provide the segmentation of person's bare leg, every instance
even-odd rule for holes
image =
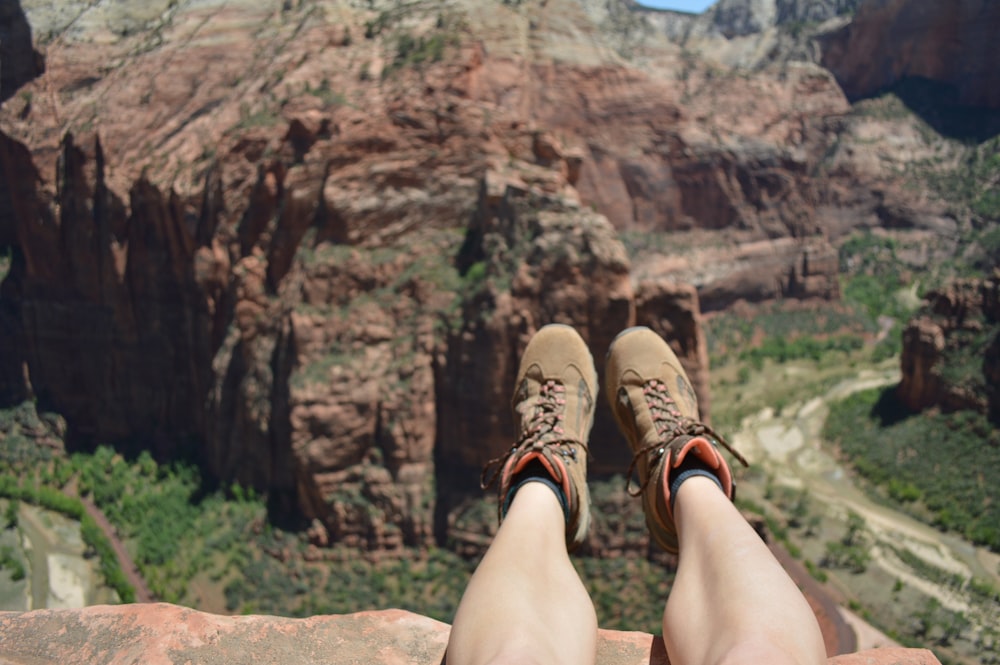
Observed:
[[[825,648],[817,622],[808,603],[763,542],[731,502],[735,488],[729,466],[718,447],[726,448],[745,466],[748,462],[711,428],[700,421],[697,398],[681,363],[666,341],[647,327],[624,330],[614,341],[607,357],[605,391],[610,406],[634,456],[627,475],[638,470],[643,507],[653,543],[679,556],[678,571],[664,612],[663,635],[672,665],[816,665],[825,662]]]
[[[825,646],[816,618],[804,597],[761,539],[712,480],[696,476],[682,482],[675,499],[674,514],[680,548],[678,570],[664,613],[663,634],[672,665],[714,665],[729,663],[772,665],[826,663]]]
[[[593,664],[596,657],[597,622],[594,607],[567,554],[584,542],[590,521],[589,496],[586,479],[587,443],[593,420],[597,376],[591,353],[581,336],[567,325],[547,325],[533,335],[521,357],[512,402],[515,437],[513,446],[503,455],[487,463],[480,480],[485,488],[497,482],[500,528],[469,583],[455,616],[447,652],[448,665],[519,664]]]
[[[472,577],[461,601],[454,620],[447,652],[447,665],[477,665],[489,663],[534,663],[578,665],[594,663],[596,655],[597,621],[594,607],[567,554],[565,535],[566,523],[562,507],[552,489],[531,481],[518,490],[493,542]]]

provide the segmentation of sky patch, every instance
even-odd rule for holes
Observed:
[[[639,5],[651,8],[660,9],[667,9],[692,13],[701,13],[716,2],[716,0],[636,0]]]

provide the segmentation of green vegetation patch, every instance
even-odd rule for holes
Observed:
[[[264,613],[295,616],[309,616],[319,614],[339,614],[386,608],[404,609],[449,623],[453,620],[459,601],[473,569],[473,565],[447,550],[433,548],[427,551],[409,551],[399,558],[368,560],[351,550],[337,549],[326,552],[331,560],[318,563],[305,563],[300,556],[294,556],[285,563],[265,554],[256,556],[246,563],[246,574],[229,582],[225,589],[226,606],[229,611]],[[300,535],[271,530],[258,539],[272,542],[264,549],[282,549],[301,552],[306,546]]]
[[[240,108],[240,119],[237,128],[242,129],[249,129],[259,127],[269,127],[277,124],[283,120],[279,110],[271,108],[252,108],[249,104],[243,103]]]
[[[863,339],[857,336],[839,335],[831,338],[819,339],[812,337],[801,337],[790,340],[783,337],[767,337],[760,346],[745,350],[740,355],[740,359],[749,362],[756,369],[760,369],[767,358],[780,363],[802,359],[809,359],[817,362],[832,352],[849,352],[857,350],[863,347]]]
[[[52,458],[52,449],[37,444],[34,435],[38,432],[48,432],[54,430],[55,424],[47,421],[52,419],[44,414],[40,416],[33,401],[26,401],[18,405],[0,410],[0,469],[25,467],[46,462]]]
[[[1000,333],[1000,325],[983,322],[982,329],[962,329],[951,331],[940,361],[936,366],[943,380],[950,385],[962,386],[976,394],[985,395],[987,388],[983,368],[988,349],[996,335]]]
[[[912,286],[910,280],[911,270],[900,257],[900,252],[904,249],[897,240],[891,237],[866,231],[852,235],[839,249],[842,298],[863,318],[868,329],[878,329],[887,323],[888,327],[883,338],[874,349],[872,358],[874,362],[899,355],[902,349],[901,329],[913,314],[919,302],[909,293]]]
[[[981,414],[969,411],[946,414],[908,414],[895,397],[895,387],[883,391],[876,389],[857,393],[832,406],[824,430],[824,439],[837,445],[854,468],[884,497],[900,504],[904,510],[940,528],[958,532],[971,541],[1000,552],[1000,502],[996,493],[1000,480],[1000,432]]]
[[[930,165],[924,164],[915,166],[929,186],[945,200],[958,206],[968,208],[972,213],[986,221],[1000,221],[1000,194],[997,189],[1000,184],[1000,137],[996,137],[976,145],[966,147],[963,157],[955,169],[935,169]]]
[[[332,89],[329,79],[324,78],[318,87],[306,86],[304,92],[309,95],[316,97],[323,102],[325,106],[344,106],[347,102],[346,95],[341,91],[337,91]]]
[[[107,447],[100,447],[93,455],[73,455],[72,465],[77,473],[81,493],[87,493],[115,526],[130,546],[130,552],[152,592],[158,599],[170,602],[183,602],[188,599],[189,583],[198,573],[206,573],[220,579],[228,574],[237,575],[243,574],[234,563],[241,559],[231,551],[247,548],[246,542],[252,524],[263,517],[266,510],[261,499],[251,491],[241,489],[232,492],[232,499],[219,489],[212,490],[195,465],[178,462],[159,466],[146,451],[130,462]]]
[[[418,65],[428,62],[441,62],[446,46],[456,42],[453,38],[440,33],[427,36],[419,36],[415,37],[406,33],[402,33],[396,39],[396,51],[394,62],[395,66]]]
[[[473,566],[448,551],[413,552],[400,559],[371,562],[361,559],[356,552],[333,553],[334,561],[308,562],[305,555],[309,546],[305,532],[286,532],[268,522],[265,498],[243,487],[213,488],[193,465],[183,463],[157,464],[146,451],[132,461],[103,446],[92,454],[74,454],[72,461],[82,491],[88,492],[122,535],[153,594],[160,600],[196,606],[216,595],[230,612],[299,616],[398,607],[450,622]]]
[[[909,285],[903,276],[905,267],[898,255],[900,249],[898,241],[891,237],[866,231],[853,235],[845,241],[838,251],[841,273],[851,275],[843,284],[843,296],[846,301],[854,303],[873,321],[879,316],[888,316],[899,319],[908,317],[913,308],[898,297],[899,290]]]
[[[723,432],[736,430],[745,416],[769,407],[779,414],[787,407],[809,396],[821,394],[841,380],[856,373],[858,367],[885,360],[880,345],[872,345],[877,325],[852,305],[830,304],[821,309],[794,302],[781,301],[714,314],[704,322],[711,360],[713,423]]]
[[[846,532],[839,540],[827,541],[822,566],[832,568],[844,568],[855,574],[864,573],[871,559],[869,541],[865,532],[866,526],[865,521],[861,515],[852,511],[848,515]]]
[[[15,553],[14,548],[8,545],[0,546],[0,571],[6,571],[12,581],[22,581],[26,576],[26,571],[24,563],[19,556]]]
[[[820,310],[813,306],[804,306],[796,302],[778,301],[758,306],[749,311],[732,310],[715,314],[706,319],[706,337],[713,366],[724,365],[733,360],[750,361],[758,370],[765,359],[781,362],[798,359],[819,359],[831,351],[850,351],[861,347],[866,336],[870,336],[878,329],[874,320],[850,306],[828,305]]]
[[[382,11],[373,19],[365,23],[365,39],[374,39],[380,36],[389,36],[393,45],[392,60],[383,72],[384,76],[404,67],[419,67],[428,63],[434,63],[442,61],[448,48],[460,46],[460,35],[464,28],[464,22],[458,15],[452,12],[439,13],[431,30],[424,28],[417,30],[418,21],[418,5],[401,4]]]
[[[603,629],[647,632],[656,635],[662,634],[663,608],[674,578],[674,573],[661,565],[642,558],[632,557],[622,557],[603,559],[588,557],[576,557],[573,562],[594,604],[599,624]]]

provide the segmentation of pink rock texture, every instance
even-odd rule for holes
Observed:
[[[312,663],[419,664],[443,664],[450,628],[447,624],[402,610],[386,610],[294,619],[269,616],[220,616],[162,603],[90,607],[80,610],[47,610],[0,614],[0,662],[4,665],[30,665],[84,663],[91,665],[156,665],[198,663],[203,665],[255,663],[308,665]],[[668,665],[662,639],[644,633],[601,630],[598,642],[597,665]],[[941,665],[928,649],[884,648],[829,658],[828,665]]]

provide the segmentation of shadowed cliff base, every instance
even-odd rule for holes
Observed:
[[[913,411],[906,406],[901,400],[898,393],[898,386],[891,386],[881,392],[877,401],[872,409],[871,416],[877,419],[883,427],[888,427],[901,422],[909,418],[917,415],[917,412]]]
[[[19,0],[8,1],[0,5],[0,64],[0,104],[12,97],[20,87],[45,72],[45,59],[32,45],[32,30]]]
[[[889,93],[896,95],[908,108],[943,136],[967,142],[982,143],[1000,134],[1000,110],[983,107],[972,106],[961,103],[958,90],[955,86],[921,77],[914,76],[905,78],[870,97],[876,97]]]

